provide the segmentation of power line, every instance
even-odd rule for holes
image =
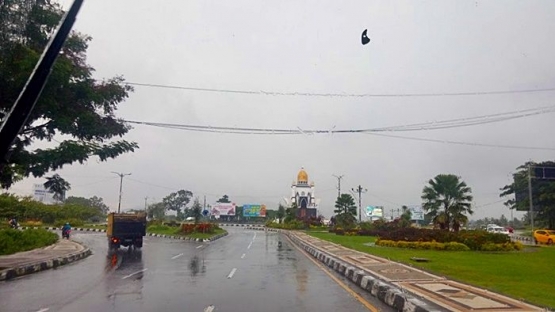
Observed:
[[[395,126],[377,128],[355,129],[342,129],[336,130],[335,127],[331,129],[302,129],[298,127],[294,129],[264,128],[255,128],[235,127],[215,126],[165,123],[141,121],[123,120],[128,123],[189,131],[234,134],[264,134],[268,135],[329,134],[362,133],[389,132],[397,132],[418,131],[454,128],[472,126],[504,121],[514,119],[555,112],[555,106],[549,106],[501,113],[471,117],[430,122]]]
[[[401,139],[419,141],[438,143],[451,144],[470,146],[481,147],[487,147],[509,149],[534,150],[555,151],[555,148],[545,147],[522,146],[502,145],[492,144],[478,143],[458,141],[446,140],[435,139],[425,138],[409,137],[405,136],[393,135],[377,133],[365,133],[365,134],[384,137]]]
[[[230,89],[208,88],[185,86],[166,85],[134,82],[126,82],[127,85],[145,87],[170,89],[174,89],[194,91],[218,93],[228,93],[253,95],[276,96],[293,96],[316,97],[343,97],[341,98],[354,97],[362,98],[369,97],[435,97],[458,96],[471,96],[494,95],[514,94],[525,93],[532,93],[551,92],[555,91],[555,88],[520,89],[510,90],[477,91],[459,92],[420,93],[348,93],[344,92],[340,93],[319,93],[296,91],[290,92],[268,91],[262,90],[258,91],[252,90]]]

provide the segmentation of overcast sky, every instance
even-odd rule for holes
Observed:
[[[87,0],[83,6],[74,29],[94,37],[88,51],[88,61],[99,79],[122,75],[130,82],[206,88],[285,92],[406,94],[411,93],[441,93],[551,88],[555,85],[554,1],[286,1]],[[361,197],[363,205],[384,205],[388,215],[403,204],[419,204],[422,189],[428,180],[441,173],[457,174],[472,187],[476,207],[473,219],[511,213],[499,200],[499,189],[510,182],[515,168],[527,161],[553,160],[554,151],[496,148],[417,141],[364,134],[300,135],[280,136],[200,133],[136,125],[125,138],[141,145],[139,151],[102,163],[94,158],[84,165],[68,166],[57,172],[72,183],[71,196],[101,196],[110,207],[117,208],[119,180],[111,171],[133,173],[124,179],[122,209],[143,208],[145,196],[151,202],[160,200],[172,191],[185,188],[211,203],[225,193],[237,204],[262,203],[274,209],[282,198],[290,195],[290,185],[303,165],[316,186],[316,197],[321,198],[320,211],[328,217],[332,214],[337,181],[332,175],[344,175],[341,188],[346,191],[360,184],[369,191]],[[421,97],[324,97],[252,95],[136,87],[128,100],[120,105],[118,117],[131,120],[217,126],[299,129],[349,129],[382,127],[478,116],[552,105],[555,92],[468,96]],[[496,123],[452,129],[420,131],[390,134],[423,138],[500,145],[530,146],[555,148],[552,113]],[[33,183],[43,183],[45,179],[28,179],[14,185],[12,192],[31,194]],[[367,28],[371,42],[363,47],[359,36]]]

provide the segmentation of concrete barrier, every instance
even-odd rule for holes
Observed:
[[[374,276],[368,274],[364,271],[350,264],[337,259],[330,255],[309,245],[288,231],[284,231],[285,235],[295,244],[305,251],[310,255],[340,274],[350,280],[356,285],[381,301],[398,311],[415,312],[438,312],[443,310],[432,304],[423,301],[404,292],[398,287],[390,283],[385,282]]]

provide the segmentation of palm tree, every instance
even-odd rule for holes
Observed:
[[[51,192],[54,193],[53,198],[58,201],[62,201],[65,199],[65,195],[66,191],[71,190],[70,183],[57,174],[55,174],[51,177],[46,177],[47,181],[43,184],[46,189]]]
[[[465,224],[468,220],[467,214],[472,214],[471,202],[473,198],[471,194],[471,188],[457,176],[452,174],[441,174],[430,180],[428,185],[424,187],[422,197],[423,201],[423,207],[431,218],[435,225],[439,226],[440,229],[448,230],[452,228],[457,232],[461,225]]]
[[[336,217],[337,223],[345,228],[349,227],[356,222],[357,208],[354,198],[349,194],[341,194],[341,196],[337,198],[335,205],[336,210],[335,208],[334,213],[338,214]]]

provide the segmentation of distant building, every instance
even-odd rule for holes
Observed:
[[[301,218],[307,217],[317,217],[317,206],[318,202],[315,196],[315,187],[314,182],[309,183],[308,176],[307,172],[302,167],[297,176],[297,180],[292,182],[291,189],[291,203],[296,203],[298,208],[297,216]]]
[[[34,200],[39,201],[46,204],[52,204],[56,202],[53,197],[54,194],[46,189],[43,184],[34,184],[33,187],[33,196]]]

